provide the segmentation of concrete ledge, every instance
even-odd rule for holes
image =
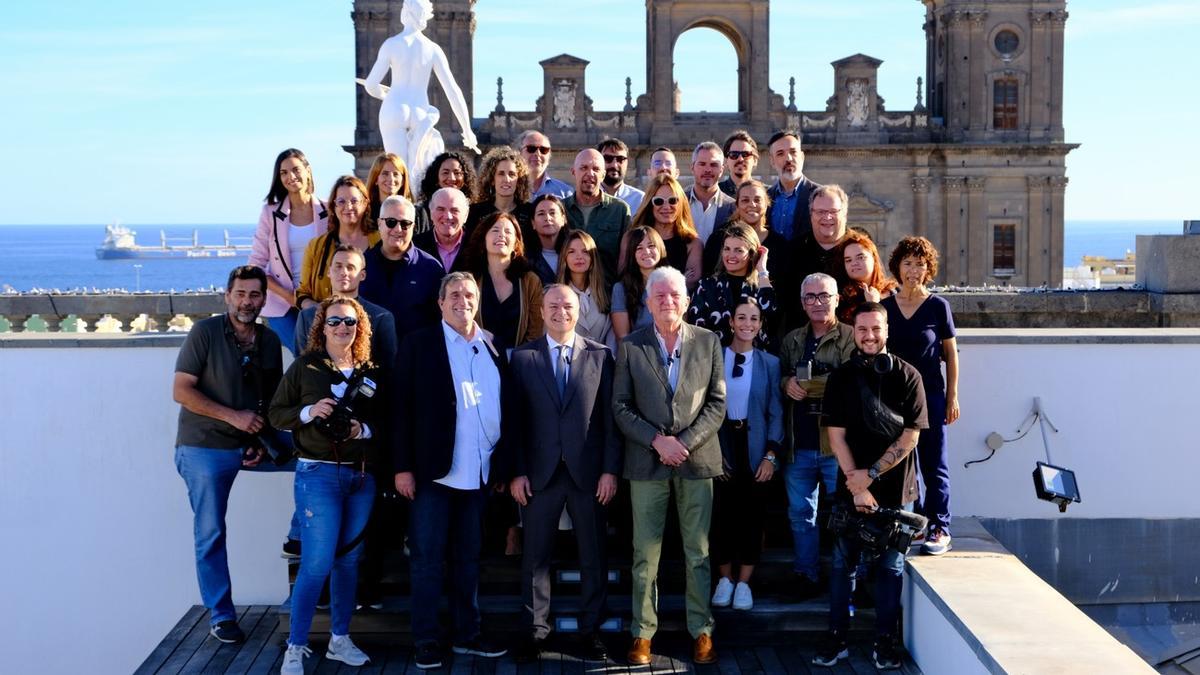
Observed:
[[[1090,344],[1200,344],[1200,328],[963,328],[958,330],[958,344],[1058,344],[1067,345]]]
[[[942,557],[915,556],[907,564],[908,605],[929,605],[953,634],[940,633],[928,615],[906,622],[907,644],[922,672],[950,672],[943,669],[942,654],[968,650],[977,658],[980,672],[1036,674],[1041,673],[1155,673],[1152,668],[1033,573],[999,543],[973,518],[954,519],[954,549]],[[956,637],[957,645],[946,643]],[[954,672],[970,672],[960,667]]]
[[[168,348],[178,349],[184,342],[187,332],[176,333],[149,333],[133,334],[111,333],[8,333],[0,334],[0,349],[24,348],[29,349],[42,349],[53,348],[57,349]]]

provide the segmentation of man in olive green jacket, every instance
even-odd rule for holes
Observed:
[[[721,344],[715,333],[683,323],[688,300],[684,275],[670,267],[656,269],[648,280],[648,307],[655,324],[629,334],[620,345],[614,381],[613,417],[626,438],[624,476],[630,480],[633,517],[632,626],[633,643],[628,656],[631,665],[650,663],[650,642],[658,627],[655,589],[670,492],[675,494],[685,558],[687,627],[695,641],[693,657],[698,664],[716,661],[711,638],[714,623],[709,600],[711,574],[708,541],[713,495],[712,478],[723,475],[722,456],[717,435],[725,416],[724,369]]]

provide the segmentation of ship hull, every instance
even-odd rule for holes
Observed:
[[[202,259],[235,258],[249,256],[250,248],[242,248],[166,249],[145,248],[131,249],[115,249],[97,248],[95,252],[98,259],[105,260],[144,259]]]

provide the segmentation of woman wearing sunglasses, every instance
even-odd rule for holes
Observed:
[[[381,203],[390,196],[402,196],[411,202],[413,198],[410,172],[403,159],[393,153],[382,153],[375,159],[369,172],[366,184],[368,188],[371,208],[370,214],[372,221],[378,220]],[[417,210],[414,219],[416,226],[414,234],[430,230],[429,214],[425,211]]]
[[[375,496],[375,481],[370,472],[383,453],[378,442],[385,406],[382,392],[374,390],[382,381],[377,366],[370,361],[371,325],[360,303],[350,298],[333,297],[319,304],[305,352],[292,363],[275,393],[269,411],[270,422],[278,428],[292,430],[298,457],[294,490],[297,512],[302,514],[301,565],[292,591],[289,639],[283,669],[302,667],[304,657],[311,654],[307,641],[316,604],[326,578],[330,580],[330,639],[325,658],[360,667],[370,659],[350,641],[349,624],[355,605],[356,582],[366,526]]]
[[[688,200],[680,184],[669,175],[662,174],[651,179],[644,199],[636,214],[632,217],[631,227],[646,226],[654,228],[665,243],[667,264],[684,273],[689,290],[694,290],[702,275],[702,245],[692,219]]]
[[[760,324],[764,327],[760,338],[767,339],[766,326],[775,309],[775,293],[768,271],[768,253],[760,244],[756,233],[747,225],[737,223],[727,226],[718,236],[722,243],[722,251],[717,273],[701,280],[689,303],[688,317],[689,323],[715,331],[726,345],[735,339],[730,321],[735,307],[749,298],[755,299],[760,315]]]
[[[317,304],[332,295],[332,288],[328,273],[333,255],[339,245],[351,245],[364,252],[380,240],[370,215],[370,202],[366,185],[355,176],[345,175],[338,178],[331,191],[329,203],[333,210],[329,217],[327,231],[311,240],[306,248],[299,285],[296,294],[297,305],[301,310]]]
[[[248,264],[264,269],[267,274],[267,300],[261,314],[286,347],[291,348],[298,314],[295,289],[299,284],[305,249],[310,240],[326,229],[327,205],[315,196],[315,189],[309,162],[300,150],[290,148],[277,155],[272,180],[258,223]]]
[[[724,354],[726,393],[726,418],[719,433],[725,473],[715,481],[711,531],[711,557],[720,577],[712,599],[712,606],[748,610],[754,606],[750,584],[755,564],[760,560],[769,483],[778,468],[778,458],[784,436],[780,382],[780,361],[775,357],[753,346],[762,328],[762,311],[754,298],[746,298],[734,308],[728,323],[733,338]]]

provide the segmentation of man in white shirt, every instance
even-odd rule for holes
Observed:
[[[724,170],[724,158],[721,148],[715,142],[707,141],[698,144],[692,154],[692,171],[694,182],[686,191],[694,223],[702,243],[706,243],[713,232],[725,224],[735,209],[736,200],[720,190],[718,186]],[[712,270],[703,270],[707,274]]]

